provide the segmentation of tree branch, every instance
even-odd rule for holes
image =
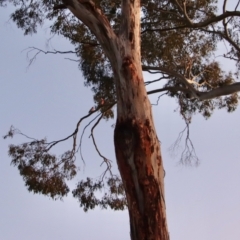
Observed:
[[[165,87],[163,88],[155,89],[147,92],[148,96],[149,95],[165,91],[174,92],[178,92],[178,91],[186,93],[186,94],[190,92],[188,89],[180,87]]]
[[[201,100],[207,100],[222,96],[229,95],[240,91],[240,82],[236,83],[234,83],[229,85],[223,86],[212,90],[208,92],[202,92],[198,91],[197,93],[198,95],[198,99]]]
[[[149,81],[144,82],[145,86],[150,85],[150,84],[158,82],[165,79],[169,79],[169,77],[162,76],[164,77],[161,77],[157,79]],[[154,74],[154,73],[153,72],[153,74]]]
[[[219,31],[211,30],[203,29],[199,29],[199,30],[204,32],[211,33],[218,35],[224,39],[228,42],[229,42],[231,46],[233,46],[240,54],[240,48],[238,44],[234,42],[230,36],[228,35],[230,34],[226,34],[225,32],[225,34]]]
[[[25,49],[22,51],[27,51],[27,58],[29,61],[28,67],[33,64],[33,63],[36,59],[38,55],[38,54],[42,53],[47,54],[75,54],[78,52],[74,51],[59,51],[54,49],[54,51],[45,51],[41,49],[34,47],[29,47]],[[29,56],[31,52],[33,52],[34,51],[38,51],[32,56],[34,57],[31,57]]]
[[[222,86],[211,90],[207,92],[202,92],[195,89],[192,85],[185,77],[178,73],[174,71],[164,67],[160,67],[148,66],[143,65],[142,68],[144,70],[150,69],[151,70],[161,71],[166,73],[170,76],[173,76],[180,80],[186,87],[187,88],[179,87],[169,87],[157,89],[148,92],[149,95],[152,94],[159,92],[166,91],[171,91],[176,92],[174,91],[179,91],[190,94],[191,99],[192,97],[201,100],[207,100],[226,95],[229,95],[240,91],[240,82],[235,83],[228,85]]]
[[[102,47],[105,53],[111,62],[117,61],[116,60],[113,56],[112,52],[116,50],[116,40],[118,39],[113,30],[106,16],[102,13],[101,9],[97,8],[94,2],[90,0],[64,0],[64,3],[75,16],[86,25],[95,36]]]
[[[83,129],[80,139],[79,146],[77,152],[79,150],[80,151],[80,155],[83,162],[85,162],[84,157],[83,159],[82,149],[81,145],[82,147],[82,142],[83,136],[87,127],[101,115],[101,113],[99,114],[95,117],[89,122],[88,123]]]
[[[189,20],[187,24],[186,25],[187,27],[194,28],[200,28],[205,27],[209,25],[220,21],[225,19],[229,17],[238,16],[240,16],[240,11],[227,11],[217,16],[210,18],[198,23],[194,23],[190,21]]]
[[[92,138],[94,146],[99,156],[103,159],[103,163],[106,163],[107,167],[107,168],[105,172],[106,174],[106,171],[110,171],[111,175],[112,175],[111,168],[111,164],[110,160],[106,158],[106,157],[102,155],[97,146],[94,136],[93,132],[95,128],[99,123],[103,116],[103,113],[98,119],[94,125],[93,126],[91,130],[91,134],[90,137]]]
[[[236,16],[240,17],[240,11],[227,11],[219,15],[205,20],[201,22],[196,23],[192,22],[189,18],[185,16],[186,17],[185,21],[184,19],[179,19],[180,22],[181,20],[186,23],[177,27],[160,29],[158,28],[154,29],[150,28],[146,29],[140,33],[142,33],[142,34],[148,31],[168,31],[180,29],[187,28],[201,28],[209,26],[211,24],[218,22],[227,18]]]
[[[60,10],[67,9],[67,6],[64,4],[60,4],[58,5],[54,5],[53,10]]]
[[[76,141],[77,135],[79,128],[80,125],[83,120],[87,118],[94,113],[100,109],[97,109],[89,113],[83,117],[79,120],[73,133],[66,137],[62,139],[48,143],[49,147],[47,148],[47,152],[48,151],[55,145],[59,143],[67,140],[72,137],[73,137],[73,148],[75,151],[76,145]]]
[[[142,67],[143,71],[152,70],[160,71],[165,73],[169,75],[170,76],[176,77],[178,79],[185,85],[187,89],[185,91],[191,92],[191,96],[195,98],[198,98],[198,94],[197,96],[198,91],[187,81],[187,79],[180,74],[174,71],[164,67],[158,66],[159,67],[149,66],[143,65]]]

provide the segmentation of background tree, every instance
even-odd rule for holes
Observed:
[[[215,107],[222,108],[226,106],[230,112],[236,108],[238,96],[234,94],[224,99],[208,100],[213,98],[234,93],[238,91],[239,87],[239,83],[233,83],[234,81],[230,74],[224,75],[221,71],[217,63],[211,59],[213,50],[215,50],[217,41],[211,36],[217,37],[221,36],[230,42],[234,42],[234,34],[227,37],[227,25],[234,22],[234,16],[238,15],[238,11],[232,12],[226,12],[216,17],[213,12],[215,7],[208,3],[200,3],[196,6],[190,2],[189,6],[179,4],[178,2],[159,3],[157,2],[151,6],[152,2],[141,5],[144,16],[142,23],[142,56],[143,70],[152,71],[162,74],[158,81],[166,79],[167,83],[160,89],[148,92],[149,94],[154,92],[167,91],[167,94],[178,99],[180,106],[180,112],[185,120],[188,128],[193,112],[201,111],[208,118]],[[21,173],[23,175],[30,190],[49,194],[53,197],[60,195],[64,195],[67,191],[67,187],[62,180],[64,178],[71,178],[75,173],[75,166],[73,162],[75,150],[74,146],[71,152],[66,152],[55,166],[57,160],[55,156],[49,154],[48,151],[52,145],[47,143],[44,141],[34,141],[28,144],[24,144],[19,147],[14,146],[10,147],[10,154],[13,158],[13,162],[18,166]],[[115,86],[103,87],[109,91],[104,90],[105,95],[99,97],[101,86],[108,82],[112,78],[109,64],[100,49],[98,43],[92,42],[95,49],[93,56],[87,47],[80,57],[81,65],[85,78],[98,80],[94,84],[98,86],[93,89],[96,91],[96,102],[100,104],[100,99],[104,97],[105,103],[103,107],[99,106],[97,110],[101,107],[103,115],[100,117],[109,117],[112,113],[104,107],[109,107],[116,102],[115,98],[110,101],[107,94],[114,96]],[[24,14],[29,13],[30,19],[34,12],[27,13],[26,8],[25,11],[18,11],[13,14],[13,19],[17,20],[19,25],[25,29],[25,34],[30,33],[35,31],[35,26],[36,22],[30,22],[26,25],[23,20]],[[80,196],[82,202],[87,207],[91,207],[95,204],[100,204],[104,207],[105,202],[99,202],[93,198],[85,203],[83,198],[81,187],[91,186],[93,190],[97,189],[99,185],[91,185],[90,181],[80,183],[78,190],[74,191],[75,196]],[[215,30],[211,24],[219,20],[223,20],[224,30]],[[133,137],[129,133],[130,129],[124,136],[116,137],[116,139],[123,139],[126,137],[128,141],[134,139],[139,139],[134,131]],[[135,70],[131,66],[129,59],[125,59],[129,70],[122,75],[129,74],[133,77]],[[182,156],[182,161],[191,159],[191,148],[190,151],[184,152]],[[120,112],[125,110],[125,107],[121,106],[119,99],[117,99],[118,108]],[[235,54],[232,50],[225,55],[225,57],[235,58],[230,54]],[[47,176],[48,168],[54,170],[54,174]],[[38,166],[39,160],[45,167],[39,171]],[[16,131],[12,128],[7,136],[12,136]],[[147,17],[150,12],[152,17],[156,15],[156,21]],[[130,127],[120,126],[121,133]],[[99,57],[95,64],[91,62],[92,56],[95,58]],[[136,105],[136,112],[140,111],[137,105],[142,101],[137,101],[134,106]],[[91,2],[86,5],[91,9],[95,9]],[[81,36],[87,35],[89,38],[90,33],[77,33]],[[195,17],[199,20],[197,23],[189,19]],[[113,20],[113,26],[117,28],[118,22]],[[63,171],[57,171],[61,164],[63,164]],[[54,188],[49,188],[49,182],[55,184]],[[84,56],[90,54],[87,61],[84,62]],[[169,26],[174,30],[169,31],[168,20],[172,25]],[[132,150],[124,155],[127,159]],[[158,43],[161,42],[161,46],[153,46]],[[153,38],[159,39],[160,36],[162,41],[157,41]],[[123,100],[122,105],[126,104],[126,99]],[[141,189],[144,184],[140,180]],[[65,7],[61,5],[54,9]],[[139,143],[133,145],[142,147]],[[168,15],[169,19],[164,16],[164,13]],[[136,188],[137,181],[133,180]],[[32,17],[36,20],[40,16]],[[206,33],[213,33],[213,35],[206,35]],[[227,18],[227,23],[222,19]],[[80,25],[75,28],[80,30]],[[75,137],[76,131],[71,136]],[[186,29],[190,31],[186,35]],[[196,45],[196,39],[200,40]],[[117,142],[117,146],[123,144]],[[187,144],[191,143],[188,138]],[[156,24],[158,28],[153,29]],[[74,26],[74,19],[71,25]],[[82,42],[83,47],[86,42]],[[186,145],[187,150],[190,145]],[[123,145],[124,150],[127,147]],[[117,95],[121,96],[122,92]],[[178,31],[174,31],[177,27]],[[160,31],[162,35],[158,35]],[[147,48],[148,52],[144,52]],[[156,49],[160,49],[158,53]],[[90,68],[93,64],[94,68]],[[147,105],[145,110],[149,108]],[[141,152],[138,148],[138,153]],[[148,191],[149,187],[145,189]],[[153,12],[157,9],[156,13]]]

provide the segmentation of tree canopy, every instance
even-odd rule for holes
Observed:
[[[220,6],[218,1],[210,0],[189,1],[171,0],[159,1],[141,1],[141,54],[142,70],[155,76],[154,80],[144,82],[146,86],[155,86],[155,90],[150,90],[148,94],[160,93],[175,99],[179,105],[179,111],[188,127],[194,114],[201,113],[205,118],[209,118],[215,109],[225,108],[228,112],[234,111],[238,105],[240,86],[238,81],[240,66],[239,20],[240,14],[238,10],[240,1],[231,4],[229,10],[227,0]],[[102,118],[107,119],[114,116],[112,108],[116,102],[116,87],[113,80],[114,76],[111,65],[101,45],[93,33],[66,8],[72,1],[36,1],[0,0],[0,5],[13,4],[15,9],[10,18],[23,30],[25,35],[36,33],[38,28],[46,22],[50,24],[51,35],[61,35],[68,39],[74,47],[75,60],[79,62],[79,67],[85,79],[85,85],[93,90],[95,105],[95,109],[87,115],[80,119],[74,132],[67,137],[59,141],[49,142],[45,139],[40,140],[34,139],[19,146],[11,145],[9,151],[13,164],[17,166],[29,190],[37,193],[41,193],[56,198],[65,196],[70,191],[65,181],[72,179],[77,173],[77,168],[75,162],[75,154],[77,150],[76,139],[80,123],[86,118],[96,112],[101,111],[92,130]],[[74,196],[78,198],[85,211],[99,205],[105,208],[109,206],[113,209],[124,209],[127,205],[121,180],[116,175],[111,175],[106,181],[105,185],[110,189],[100,200],[95,197],[94,192],[100,190],[104,185],[102,179],[94,183],[89,177],[86,181],[81,181],[73,192]],[[117,35],[122,17],[121,1],[94,1],[81,1],[91,11],[98,9],[103,13]],[[50,149],[59,142],[73,137],[73,147],[70,151],[66,152],[59,158],[50,153]],[[235,72],[227,72],[220,63],[220,59],[227,59],[235,64]],[[218,47],[223,42],[227,45],[226,51],[219,56]],[[36,54],[41,52],[50,53],[70,53],[57,50],[52,51],[45,51],[35,48]],[[12,127],[6,137],[11,137],[15,134],[23,133]],[[111,169],[108,160],[100,154],[107,166],[107,170]],[[104,98],[104,104],[100,103]]]

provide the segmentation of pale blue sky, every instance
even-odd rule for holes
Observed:
[[[175,159],[171,157],[168,149],[175,140],[184,126],[179,114],[173,110],[177,107],[174,101],[163,97],[159,105],[153,108],[155,123],[159,138],[162,143],[163,158],[166,171],[165,184],[168,222],[171,240],[240,240],[240,223],[240,130],[239,125],[240,109],[230,115],[224,111],[217,111],[207,122],[200,116],[194,117],[191,127],[191,137],[201,162],[199,168],[177,165],[179,154]],[[47,26],[39,30],[38,34],[32,37],[24,37],[22,31],[17,29],[13,23],[8,22],[10,8],[0,8],[0,15],[0,121],[0,136],[4,135],[12,124],[27,134],[39,138],[46,137],[50,140],[54,140],[64,137],[73,131],[76,123],[81,116],[85,115],[92,105],[92,97],[90,89],[84,88],[83,79],[76,63],[65,60],[64,56],[48,55],[39,55],[35,63],[27,70],[26,52],[21,51],[28,47],[33,46],[45,49],[49,34]],[[7,154],[8,144],[13,143],[20,143],[25,140],[19,136],[11,140],[0,140],[1,159],[0,164],[0,240],[7,240],[23,239],[28,240],[66,240],[129,239],[128,213],[102,210],[98,209],[85,213],[79,207],[77,201],[70,196],[62,201],[53,201],[46,197],[29,193],[26,189],[17,169],[10,165],[10,160]],[[101,160],[95,152],[88,132],[84,139],[83,148],[86,164],[84,169],[80,159],[78,159],[82,170],[77,179],[85,178],[89,175],[96,178],[104,169],[99,167]],[[110,125],[115,122],[111,121],[106,123],[102,122],[96,131],[96,139],[102,152],[115,162],[113,143],[113,129]],[[52,42],[53,47],[63,50],[71,50],[71,45],[62,38],[55,38]],[[55,153],[60,154],[71,146],[71,141],[54,148]]]

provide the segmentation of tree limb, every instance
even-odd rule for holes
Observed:
[[[234,83],[229,85],[223,86],[212,90],[208,92],[202,92],[198,91],[197,93],[198,95],[198,99],[201,100],[207,100],[222,96],[232,94],[240,91],[240,82],[236,83]]]
[[[67,6],[64,4],[60,4],[58,5],[54,5],[53,10],[60,10],[67,9]]]
[[[103,113],[98,119],[91,129],[91,133],[90,137],[92,138],[94,146],[99,156],[103,159],[103,163],[106,163],[107,167],[107,168],[105,172],[105,174],[107,170],[108,172],[109,170],[111,175],[112,175],[111,168],[111,164],[110,160],[106,158],[106,157],[102,155],[97,146],[94,136],[93,132],[95,128],[99,123],[103,116]],[[103,175],[102,179],[104,177]]]
[[[116,40],[118,39],[111,26],[106,16],[102,13],[101,9],[98,8],[93,1],[89,0],[64,0],[63,2],[74,15],[76,17],[86,25],[89,29],[95,36],[102,47],[109,60],[113,62],[117,60],[113,57],[112,51],[116,50]]]
[[[85,163],[85,161],[83,157],[82,150],[82,142],[83,136],[87,127],[101,115],[101,113],[99,114],[95,117],[89,122],[88,123],[83,129],[80,139],[79,146],[77,152],[79,150],[80,151],[80,155],[83,162]]]
[[[149,91],[146,93],[149,95],[165,91],[176,92],[181,91],[179,92],[189,93],[189,90],[185,88],[181,87],[163,87],[165,88],[160,88]]]
[[[191,92],[192,97],[197,98],[198,98],[197,92],[198,92],[186,79],[185,77],[184,77],[180,74],[168,68],[163,67],[159,66],[157,67],[153,66],[149,66],[143,65],[142,67],[143,71],[152,70],[160,71],[165,73],[169,75],[177,78],[185,85],[187,89],[186,91]]]
[[[164,91],[168,91],[175,92],[179,91],[190,94],[191,99],[193,97],[200,100],[207,100],[226,95],[229,95],[240,91],[240,82],[235,83],[228,85],[222,86],[211,90],[207,92],[202,92],[195,89],[184,76],[174,71],[164,67],[160,67],[148,66],[143,65],[142,68],[144,70],[150,69],[164,72],[171,76],[173,76],[180,80],[186,87],[187,88],[181,87],[169,87],[152,90],[146,93],[150,94],[148,95]]]
[[[214,23],[218,22],[227,18],[236,16],[240,17],[240,11],[227,11],[219,15],[205,20],[201,22],[196,23],[192,22],[189,18],[183,19],[179,19],[180,22],[181,20],[186,23],[177,27],[160,29],[158,28],[154,29],[148,28],[141,32],[142,34],[148,31],[168,31],[180,29],[187,28],[201,28],[206,27]]]

